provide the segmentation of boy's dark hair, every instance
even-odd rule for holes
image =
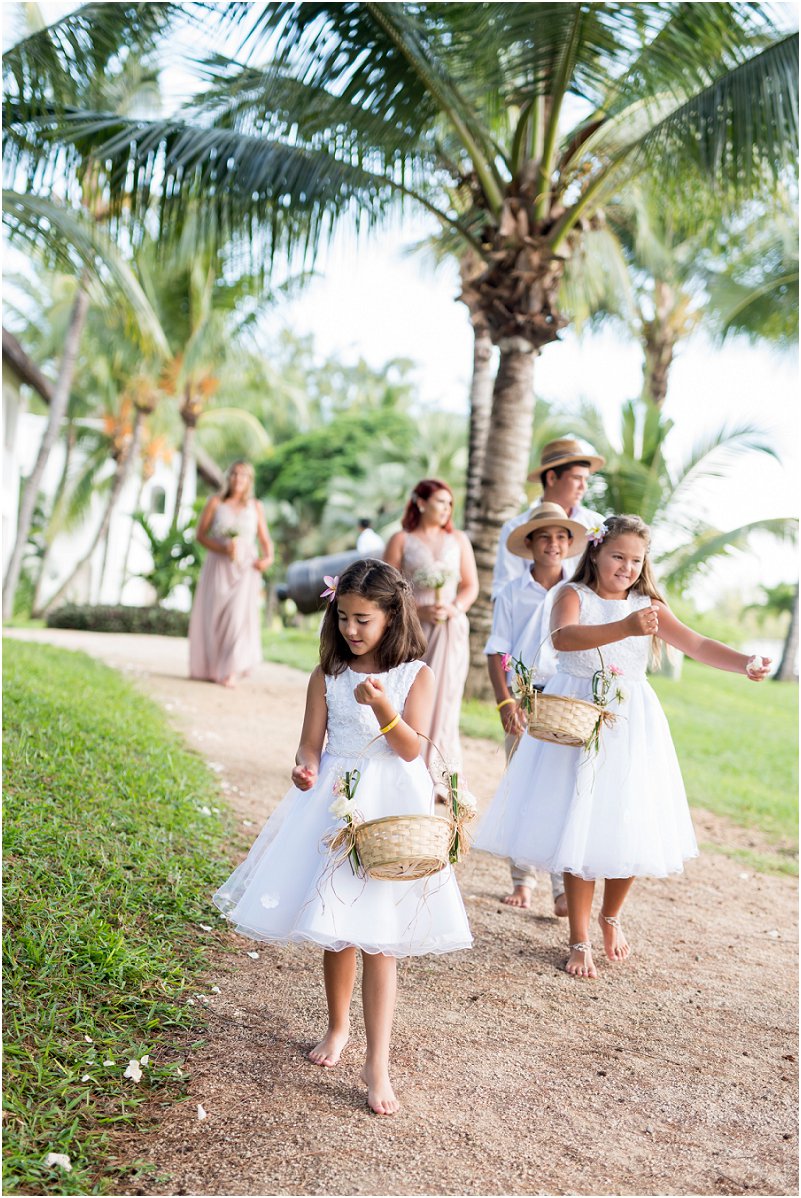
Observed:
[[[320,635],[320,662],[324,675],[339,675],[352,663],[353,656],[339,628],[338,600],[345,595],[355,594],[373,602],[389,617],[385,632],[376,650],[377,672],[383,672],[403,663],[420,659],[426,649],[426,641],[419,620],[411,586],[399,571],[387,563],[370,558],[353,562],[344,572],[338,582],[335,598],[327,604]]]
[[[552,471],[556,474],[557,479],[561,477],[564,472],[576,466],[591,468],[591,462],[588,460],[580,460],[576,459],[562,464],[556,467],[549,467],[540,474],[540,482],[544,491],[546,487],[546,475]]]
[[[372,523],[371,519],[367,517],[360,517],[358,520],[358,526],[363,529],[371,527]]]

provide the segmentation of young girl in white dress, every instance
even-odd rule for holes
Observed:
[[[645,674],[650,649],[661,640],[705,664],[759,681],[768,674],[770,661],[750,657],[690,630],[675,617],[655,587],[648,557],[649,529],[637,516],[611,516],[588,534],[588,544],[572,579],[554,590],[550,621],[552,641],[557,653],[557,670],[543,692],[593,701],[592,678],[601,666],[599,646],[615,692],[606,707],[617,719],[601,726],[599,751],[574,748],[523,737],[475,837],[474,846],[549,872],[563,871],[571,940],[566,972],[581,978],[596,977],[590,942],[590,918],[596,879],[606,879],[599,921],[608,960],[624,961],[630,950],[620,923],[621,908],[636,876],[662,877],[683,871],[683,862],[698,853],[682,778],[666,719]]]
[[[303,728],[292,774],[293,787],[266,824],[246,859],[213,898],[239,932],[256,940],[311,941],[325,949],[323,966],[329,1025],[321,1041],[307,1055],[318,1066],[335,1067],[348,1040],[350,1004],[355,981],[357,948],[364,954],[362,991],[367,1047],[362,1079],[367,1086],[369,1107],[378,1114],[392,1114],[400,1107],[389,1078],[389,1046],[395,1006],[397,958],[470,948],[472,939],[457,883],[450,867],[424,881],[388,881],[356,876],[348,859],[335,864],[325,840],[344,826],[330,811],[345,773],[360,770],[354,805],[365,821],[390,815],[434,813],[433,781],[421,757],[420,729],[428,726],[434,695],[434,674],[419,658],[425,647],[410,585],[394,567],[372,559],[354,562],[332,586],[321,629],[320,664],[310,676]]]

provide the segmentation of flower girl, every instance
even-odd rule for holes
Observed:
[[[695,633],[675,617],[655,587],[648,556],[650,530],[637,516],[612,516],[587,533],[588,544],[572,579],[554,590],[550,624],[558,669],[542,692],[603,703],[590,748],[575,748],[523,737],[476,835],[474,846],[537,868],[563,872],[571,937],[567,973],[584,978],[597,976],[590,943],[590,922],[595,879],[606,879],[599,921],[608,960],[624,961],[630,951],[619,917],[635,876],[661,877],[682,871],[684,861],[698,853],[680,770],[665,716],[645,674],[650,648],[663,641],[702,663],[759,681],[767,675],[770,664]]]
[[[320,662],[309,680],[305,716],[292,779],[294,786],[266,824],[247,857],[215,896],[215,901],[239,932],[257,940],[310,941],[324,948],[323,968],[329,1023],[322,1040],[308,1054],[312,1063],[335,1067],[349,1038],[349,1012],[356,972],[356,949],[363,952],[362,992],[367,1048],[362,1078],[367,1087],[369,1107],[378,1114],[392,1114],[400,1107],[389,1078],[389,1047],[395,1007],[397,958],[469,948],[472,940],[458,887],[450,865],[429,880],[389,881],[361,877],[353,870],[350,858],[331,845],[345,818],[377,819],[383,816],[433,813],[433,781],[420,756],[419,729],[428,725],[434,696],[434,674],[419,658],[425,646],[409,583],[391,565],[374,560],[360,560],[330,582],[321,633]]]

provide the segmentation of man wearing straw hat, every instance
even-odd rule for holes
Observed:
[[[510,674],[506,655],[536,669],[538,678],[545,680],[556,670],[553,650],[542,640],[547,637],[546,614],[550,605],[545,602],[548,595],[566,576],[565,563],[581,554],[587,542],[584,524],[567,517],[561,505],[544,501],[534,507],[528,519],[516,525],[506,541],[506,551],[527,564],[527,568],[503,587],[494,604],[492,630],[484,650],[498,710],[506,735],[505,744],[507,761],[526,728],[525,714],[510,692]],[[528,908],[536,879],[530,871],[510,860],[513,891],[501,900],[511,907]],[[552,874],[551,879],[555,915],[566,916],[567,910],[562,874]]]
[[[529,482],[540,480],[543,490],[542,500],[506,522],[501,529],[492,585],[492,599],[495,600],[506,583],[526,572],[525,562],[508,551],[508,539],[512,531],[530,518],[540,502],[554,503],[562,507],[569,517],[587,528],[603,522],[603,515],[581,505],[589,477],[603,466],[605,461],[588,443],[569,434],[543,446],[539,466],[528,477]],[[566,577],[572,576],[574,561],[567,566]]]

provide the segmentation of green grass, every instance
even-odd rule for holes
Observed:
[[[157,1090],[176,1098],[183,1083],[173,1050],[196,1018],[186,991],[196,985],[212,936],[197,924],[217,925],[209,897],[230,868],[220,850],[227,824],[212,808],[218,802],[214,780],[200,760],[183,749],[177,736],[166,729],[161,709],[134,692],[118,674],[80,654],[6,640],[4,644],[5,726],[5,1097],[6,1117],[4,1193],[103,1194],[119,1183],[119,1170],[109,1163],[108,1132],[136,1119],[137,1107]],[[151,1054],[139,1085],[122,1076],[129,1060]],[[71,1174],[43,1163],[48,1152],[66,1153],[72,1160]]]
[[[741,826],[756,829],[779,849],[776,856],[759,858],[761,866],[797,873],[798,816],[797,743],[798,686],[768,682],[757,685],[747,682],[743,677],[714,670],[685,658],[681,682],[658,675],[651,680],[669,720],[690,803],[726,817]],[[266,658],[310,671],[317,662],[317,635],[315,631],[294,629],[266,633],[264,643]],[[463,735],[503,743],[503,731],[493,704],[469,699],[463,703],[460,726]],[[745,860],[746,850],[731,850],[731,855]]]

